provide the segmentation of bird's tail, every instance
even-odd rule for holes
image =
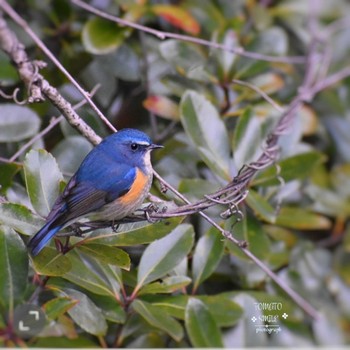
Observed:
[[[51,228],[52,222],[49,222],[41,228],[30,240],[28,243],[28,247],[31,251],[31,255],[35,256],[42,250],[47,243],[63,226],[64,225],[60,225],[52,227]]]

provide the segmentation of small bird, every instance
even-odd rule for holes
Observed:
[[[147,195],[152,183],[153,174],[150,156],[152,150],[164,147],[153,143],[145,133],[135,129],[123,129],[107,137],[86,156],[76,173],[72,177],[66,186],[63,192],[57,199],[46,220],[46,224],[30,239],[28,246],[33,256],[37,255],[57,232],[77,221],[82,217],[89,217],[95,220],[119,220],[132,213],[139,208]]]

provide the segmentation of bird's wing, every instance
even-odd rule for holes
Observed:
[[[99,209],[104,205],[113,201],[129,191],[133,183],[136,176],[136,168],[131,167],[123,164],[118,164],[118,167],[109,167],[97,165],[94,169],[85,169],[82,173],[78,171],[72,178],[67,185],[63,193],[57,200],[47,218],[47,221],[54,221],[55,225],[60,224],[64,224],[79,217]]]

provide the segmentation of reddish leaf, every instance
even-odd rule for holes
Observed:
[[[195,35],[199,34],[200,30],[200,25],[196,20],[190,13],[183,9],[176,6],[170,5],[155,5],[151,8],[155,14],[161,16],[165,20],[172,24],[172,25],[181,29],[191,34]]]
[[[179,120],[179,112],[178,107],[173,101],[168,98],[164,96],[157,95],[153,95],[148,97],[147,98],[147,99],[143,101],[143,106],[149,111],[164,118],[174,120]]]

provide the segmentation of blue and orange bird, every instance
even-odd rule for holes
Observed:
[[[123,129],[107,137],[86,156],[76,173],[72,177],[62,193],[57,199],[46,220],[46,224],[30,239],[28,246],[33,256],[37,255],[57,232],[84,217],[92,218],[96,220],[119,220],[132,213],[139,208],[147,195],[152,183],[153,172],[150,157],[150,151],[163,146],[154,144],[146,134],[134,129]]]

